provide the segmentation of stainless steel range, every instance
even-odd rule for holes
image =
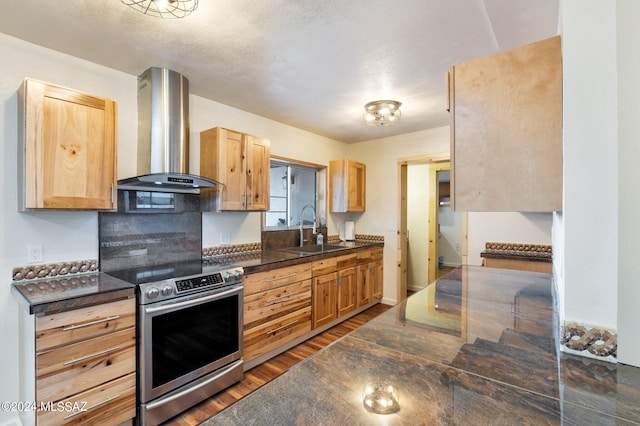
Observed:
[[[137,422],[142,425],[157,425],[240,380],[243,375],[242,344],[243,276],[242,267],[209,268],[198,261],[110,272],[109,274],[136,284],[138,292],[138,384],[139,406]]]

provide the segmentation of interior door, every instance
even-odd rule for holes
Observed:
[[[438,213],[439,202],[440,196],[439,191],[439,180],[438,176],[439,172],[450,170],[450,162],[444,162],[440,163],[432,163],[429,167],[429,198],[429,247],[428,270],[428,279],[429,283],[433,283],[437,278],[439,249],[438,244],[440,232],[439,228]]]

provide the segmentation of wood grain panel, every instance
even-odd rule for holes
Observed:
[[[261,292],[283,286],[297,282],[306,280],[311,278],[311,263],[306,263],[288,267],[280,268],[254,274],[247,274],[244,278],[244,294],[246,298],[249,295]]]
[[[131,347],[99,357],[92,358],[84,362],[72,365],[68,368],[50,375],[39,377],[36,383],[36,397],[38,401],[57,401],[73,395],[79,391],[107,383],[115,378],[123,376],[135,371],[136,365],[135,347]]]
[[[252,328],[244,332],[244,345],[243,358],[247,362],[288,342],[311,331],[311,306],[299,310]]]
[[[454,208],[460,211],[497,211],[550,212],[562,209],[562,71],[560,37],[549,39],[453,66],[452,130],[453,134],[452,153]]]
[[[36,351],[42,351],[54,347],[90,338],[135,326],[135,299],[128,299],[51,315],[36,317]]]
[[[89,362],[93,359],[97,359],[103,356],[126,348],[135,346],[136,342],[136,337],[135,328],[132,327],[127,329],[122,330],[75,343],[66,345],[38,353],[36,357],[36,363],[37,367],[36,376],[40,377],[66,369],[85,362]]]
[[[55,407],[59,403],[64,407],[81,407],[82,412],[66,410],[61,411],[45,410],[37,410],[37,422],[42,425],[104,425],[109,424],[118,425],[136,416],[136,379],[135,372],[114,380],[106,385],[96,387],[68,398],[56,402]]]
[[[311,279],[284,286],[263,292],[250,295],[244,297],[244,324],[245,330],[252,328],[262,323],[268,322],[297,310],[303,309],[311,306]]]

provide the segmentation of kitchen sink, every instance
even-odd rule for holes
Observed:
[[[346,247],[335,245],[328,245],[308,245],[300,247],[299,246],[284,248],[283,251],[293,252],[300,253],[320,253],[333,251],[338,250],[345,249]]]

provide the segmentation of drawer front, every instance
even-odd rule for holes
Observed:
[[[315,277],[331,273],[337,271],[337,257],[332,257],[324,259],[315,261],[312,262],[312,276]]]
[[[382,260],[383,258],[383,248],[379,247],[377,248],[371,249],[371,261],[375,261]]]
[[[342,269],[345,269],[350,268],[356,266],[357,260],[357,254],[355,253],[336,257],[336,270],[338,271]]]
[[[53,349],[38,353],[36,357],[37,373],[37,377],[40,377],[82,364],[129,347],[135,346],[136,341],[135,328],[131,328],[123,330],[73,344],[67,345]]]
[[[266,322],[271,321],[289,313],[311,306],[311,280],[310,279],[300,282],[244,297],[244,328],[249,329]]]
[[[362,250],[364,251],[357,252],[357,263],[360,264],[367,263],[371,262],[372,250]]]
[[[114,302],[40,317],[36,317],[36,351],[41,351],[54,347],[83,340],[115,331],[135,326],[135,298]]]
[[[290,341],[311,331],[311,308],[310,306],[277,319],[244,331],[244,350],[243,357],[246,363]]]
[[[52,374],[39,377],[36,382],[36,400],[41,401],[58,401],[80,392],[96,386],[102,385],[109,381],[135,371],[136,363],[135,345],[126,348],[88,359],[69,366],[65,369]]]
[[[244,280],[244,293],[245,297],[249,295],[269,290],[311,278],[311,272],[310,263],[306,263],[288,267],[280,268],[254,274],[245,275]]]
[[[127,375],[102,386],[96,387],[61,401],[44,404],[44,407],[39,407],[37,414],[37,422],[41,425],[103,425],[107,424],[118,425],[136,416],[136,379],[135,372]]]

